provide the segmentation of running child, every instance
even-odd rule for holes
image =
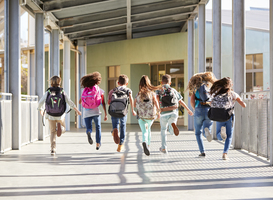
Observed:
[[[94,72],[92,73],[82,77],[80,81],[81,85],[84,89],[79,103],[82,104],[83,108],[83,117],[85,121],[86,127],[86,132],[88,140],[88,141],[92,146],[93,142],[91,135],[92,131],[92,121],[94,120],[95,125],[96,129],[96,151],[97,149],[98,151],[101,146],[101,113],[98,106],[102,104],[104,112],[104,121],[108,120],[107,119],[107,116],[105,103],[104,98],[104,91],[98,86],[101,82],[102,78],[101,79],[101,74],[98,72]]]
[[[60,138],[61,134],[65,132],[65,119],[66,105],[68,104],[71,108],[75,110],[78,115],[81,115],[81,113],[76,107],[76,106],[66,94],[63,89],[63,88],[60,87],[61,83],[61,78],[57,76],[54,76],[49,79],[51,87],[47,89],[45,93],[41,99],[40,100],[38,105],[38,109],[40,112],[43,117],[43,115],[46,110],[46,113],[45,118],[48,119],[49,123],[50,133],[51,151],[51,155],[55,155],[56,153],[56,135]],[[43,113],[42,108],[42,107],[45,102],[45,110]]]

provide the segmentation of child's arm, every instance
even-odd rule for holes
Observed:
[[[83,103],[82,102],[82,99],[80,97],[79,104]]]
[[[137,115],[135,111],[134,110],[134,104],[135,106],[133,98],[131,93],[130,92],[129,98],[131,106],[133,116],[136,116]]]
[[[242,100],[239,96],[236,100],[244,109],[246,107],[246,103],[242,101]]]
[[[104,95],[102,93],[101,97],[102,101],[101,99],[102,103],[102,105],[104,110],[105,118],[104,116],[104,120],[105,122],[107,120],[107,116],[106,107],[104,99]]]
[[[77,108],[77,107],[72,108],[76,111],[77,115],[81,115],[81,113]]]
[[[159,104],[158,99],[154,94],[153,98],[153,102],[156,107],[157,110],[160,111],[160,107]],[[158,112],[158,118],[160,118],[160,112]]]
[[[179,104],[183,106],[187,111],[190,116],[194,115],[193,114],[192,111],[191,111],[182,99],[180,101],[179,99]]]
[[[39,110],[41,115],[43,116],[44,110],[43,112],[42,108],[46,100],[48,92],[46,92],[40,100],[38,104],[38,106],[37,110]]]
[[[190,103],[193,109],[195,109],[195,94],[192,94],[191,98]]]
[[[176,105],[172,106],[163,108],[161,108],[161,112],[170,111],[174,110],[178,108],[178,105]]]

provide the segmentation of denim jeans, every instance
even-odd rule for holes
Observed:
[[[163,149],[167,149],[167,143],[166,145],[167,139],[167,127],[169,128],[169,132],[173,135],[174,134],[173,129],[171,125],[173,123],[177,123],[178,116],[178,112],[173,113],[168,115],[165,115],[160,117],[161,134],[161,148]]]
[[[120,144],[123,144],[124,142],[125,135],[126,129],[127,115],[125,115],[125,116],[121,118],[111,117],[112,121],[112,126],[114,130],[115,128],[119,129],[119,123],[120,125]]]
[[[150,145],[151,137],[151,127],[153,123],[154,120],[140,119],[138,119],[138,122],[142,132],[142,141],[146,143],[148,145]]]
[[[222,139],[220,132],[221,134],[221,128],[222,126],[226,127],[226,133],[227,137],[225,141],[224,149],[223,153],[227,153],[231,145],[233,132],[234,125],[235,119],[235,115],[232,115],[230,119],[228,121],[224,122],[216,122],[216,127],[217,139],[221,141]]]
[[[84,118],[87,130],[86,131],[87,134],[88,132],[92,133],[92,120],[94,120],[96,128],[96,143],[102,144],[101,143],[101,116],[99,115],[94,116],[85,118]]]
[[[205,149],[204,148],[202,137],[201,134],[202,132],[205,138],[205,134],[204,129],[207,127],[211,133],[212,122],[213,123],[208,117],[208,113],[209,107],[201,106],[203,107],[197,107],[195,108],[194,119],[194,123],[196,139],[197,141],[200,153],[204,153]]]

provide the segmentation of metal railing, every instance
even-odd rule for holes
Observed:
[[[21,95],[21,121],[22,126],[21,131],[22,129],[21,141],[21,145],[24,145],[34,141],[38,140],[38,113],[37,109],[38,105],[38,96]]]
[[[0,93],[0,152],[2,153],[11,149],[12,147],[12,94],[8,93]]]
[[[270,91],[262,91],[260,92],[241,93],[241,96],[244,102],[247,104],[247,108],[242,108],[241,134],[241,142],[242,148],[257,155],[265,157],[269,159],[270,155],[270,148],[269,144],[270,132],[270,121],[269,123],[270,115],[269,103],[270,99]]]

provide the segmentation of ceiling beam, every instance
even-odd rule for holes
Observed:
[[[171,28],[159,30],[147,31],[145,32],[133,33],[133,38],[139,38],[153,36],[167,34],[174,33],[178,33],[180,31],[180,27],[175,27],[177,28]]]
[[[172,28],[181,26],[181,23],[185,22],[187,20],[183,20],[179,21],[175,21],[170,23],[170,22],[165,23],[161,23],[150,25],[145,26],[133,27],[133,31],[134,33],[139,32],[148,31],[157,30],[169,28]],[[152,30],[147,30],[147,29],[151,29]]]
[[[127,39],[132,39],[132,30],[131,15],[131,0],[127,0],[127,22],[126,29],[127,35]]]
[[[118,41],[122,40],[126,40],[127,36],[126,38],[126,35],[118,35],[114,36],[109,36],[105,37],[91,38],[86,40],[86,45],[91,45],[103,43]]]

